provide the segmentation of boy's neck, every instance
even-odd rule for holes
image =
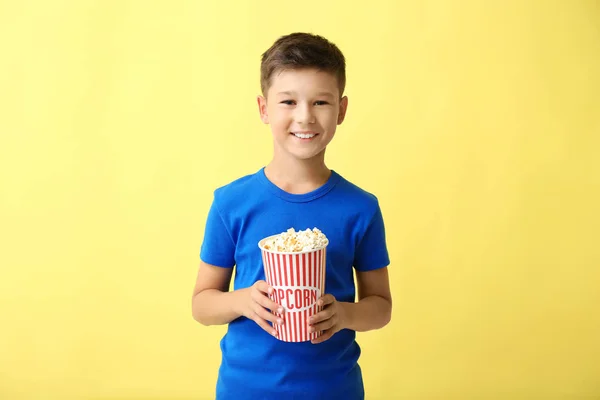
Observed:
[[[325,164],[323,159],[307,160],[281,159],[275,157],[265,168],[265,175],[270,181],[281,189],[291,194],[304,194],[315,190],[324,185],[331,176],[331,172]]]

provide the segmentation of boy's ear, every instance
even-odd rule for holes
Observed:
[[[268,124],[269,122],[267,110],[267,102],[265,98],[265,97],[258,95],[257,99],[259,110],[261,120],[264,124]]]
[[[349,97],[345,96],[341,99],[340,103],[338,117],[337,124],[339,125],[344,121],[348,105],[348,98]]]

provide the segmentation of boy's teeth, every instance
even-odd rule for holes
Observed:
[[[315,136],[315,134],[307,134],[297,133],[293,133],[296,137],[300,138],[305,139],[311,138]]]

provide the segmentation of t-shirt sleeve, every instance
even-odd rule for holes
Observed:
[[[235,266],[235,245],[231,235],[221,215],[215,197],[208,214],[205,229],[203,242],[201,247],[200,256],[201,260],[208,264],[220,267],[229,268]]]
[[[387,267],[390,263],[385,234],[385,228],[382,213],[378,204],[377,208],[367,228],[363,237],[359,243],[355,253],[354,262],[354,267],[359,271],[363,272]]]

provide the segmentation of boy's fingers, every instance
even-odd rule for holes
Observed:
[[[256,291],[253,295],[253,300],[257,303],[263,307],[267,309],[279,313],[277,314],[282,314],[285,310],[278,304],[262,293],[260,292],[256,293]]]
[[[261,292],[267,294],[271,294],[273,290],[273,288],[269,286],[267,282],[260,280],[262,281],[258,281],[255,283],[255,287]]]
[[[275,315],[271,313],[261,306],[257,304],[255,308],[254,306],[254,312],[260,319],[264,320],[269,321],[275,324],[280,324],[283,320],[276,315]]]
[[[315,339],[311,340],[311,343],[314,344],[318,344],[323,342],[329,339],[333,336],[333,332],[334,331],[330,330],[323,333],[323,334]]]
[[[267,306],[269,309],[277,313],[278,315],[283,316],[284,312],[285,314],[285,309],[278,304],[270,300],[269,299]]]
[[[259,316],[255,314],[255,316],[254,321],[264,330],[268,333],[273,336],[276,336],[276,332],[274,328],[271,326],[263,319]]]
[[[335,321],[333,317],[322,322],[315,325],[315,324],[309,327],[309,332],[316,332],[329,330],[331,328],[335,325]]]
[[[261,296],[258,300],[257,298],[257,303],[258,303],[265,308],[266,308],[279,314],[283,314],[284,310],[285,309],[268,297],[264,296]]]
[[[334,296],[330,294],[327,294],[322,297],[321,297],[317,303],[320,306],[324,306],[332,303],[335,302],[335,298]]]
[[[312,325],[316,324],[329,319],[331,318],[333,314],[331,310],[326,309],[316,314],[309,319],[309,324]]]

